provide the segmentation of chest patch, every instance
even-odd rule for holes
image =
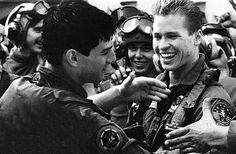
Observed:
[[[229,103],[222,99],[214,99],[212,103],[212,110],[211,108],[213,116],[218,125],[227,126],[230,124],[231,118],[232,120],[234,113],[233,115],[233,110],[231,106],[230,107]]]

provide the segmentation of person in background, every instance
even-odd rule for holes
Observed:
[[[3,66],[6,71],[13,74],[22,75],[30,74],[36,72],[36,69],[39,64],[44,65],[44,61],[41,55],[42,49],[42,31],[43,19],[47,12],[49,5],[43,1],[39,1],[35,3],[23,3],[14,8],[11,12],[7,18],[5,25],[5,29],[6,35],[13,44],[13,47],[10,47],[10,53],[5,62]]]
[[[215,54],[214,58],[210,59],[208,63],[210,67],[220,70],[219,83],[223,86],[230,96],[232,100],[233,103],[236,104],[236,92],[235,94],[236,88],[236,80],[235,76],[236,64],[235,49],[232,48],[231,41],[232,43],[230,36],[227,31],[226,32],[224,27],[230,28],[229,27],[235,28],[236,24],[236,13],[234,9],[234,12],[223,14],[222,16],[218,16],[220,22],[218,25],[214,24],[204,25],[203,32],[205,31],[209,33],[213,33],[212,32],[220,34],[221,35],[214,38],[212,39],[216,39],[216,44],[212,43],[212,51],[209,52],[211,53],[215,53]],[[236,8],[236,4],[231,0],[229,0],[233,8]],[[219,42],[222,48],[216,47],[214,48],[218,49],[214,51],[213,52],[214,46],[218,45],[218,41]],[[225,38],[225,40],[221,41],[220,38]]]
[[[213,59],[210,61],[209,62],[210,67],[217,69],[220,71],[219,81],[218,82],[222,85],[229,95],[234,105],[236,105],[236,78],[231,76],[230,77],[230,72],[228,64],[228,60],[229,61],[224,51],[224,50],[220,49],[222,50],[217,51],[219,52],[218,54],[219,56],[217,58]]]
[[[126,49],[123,43],[126,42],[122,40],[123,38],[122,34],[123,35],[124,34],[121,29],[121,27],[124,21],[131,17],[136,16],[145,16],[148,18],[150,18],[150,16],[149,14],[145,12],[140,10],[133,6],[124,6],[120,7],[111,12],[111,17],[115,20],[116,26],[117,26],[115,35],[114,40],[115,53],[117,58],[117,61],[118,65],[122,66],[124,65],[123,58],[124,58],[126,53],[127,53]],[[135,25],[134,26],[135,28]]]
[[[151,17],[145,16],[134,16],[129,18],[122,23],[120,27],[122,34],[120,40],[124,40],[120,43],[123,44],[124,56],[124,65],[114,72],[111,76],[113,83],[118,84],[122,83],[122,82],[126,77],[130,70],[134,71],[136,76],[140,76],[153,77],[157,76],[157,72],[153,64],[152,59],[154,52],[152,48],[152,27],[153,21]],[[138,102],[130,102],[128,106],[121,103],[123,105],[118,106],[111,111],[111,120],[112,120],[122,127],[126,127],[133,124],[137,122],[141,124],[142,115],[146,109],[150,105],[147,100],[142,103]],[[132,105],[136,107],[132,107],[138,109],[139,108],[139,104],[142,109],[139,109],[144,111],[138,111],[143,113],[138,113],[139,118],[137,119],[134,118],[133,115],[128,114],[128,111]],[[128,117],[130,118],[128,121]],[[137,111],[131,111],[136,112]]]
[[[113,35],[115,31],[115,26],[112,19],[108,14],[85,2],[77,1],[64,1],[59,5],[51,7],[44,19],[42,31],[43,51],[46,61],[44,66],[40,65],[36,74],[21,77],[13,81],[11,85],[0,99],[0,132],[1,140],[0,147],[2,153],[65,153],[72,154],[77,153],[86,154],[117,153],[121,154],[130,153],[151,153],[146,149],[142,148],[135,140],[128,138],[122,129],[108,119],[109,117],[104,111],[109,108],[114,108],[119,102],[134,101],[145,98],[159,101],[166,98],[169,92],[165,84],[155,78],[139,77],[135,78],[133,72],[121,85],[117,85],[101,93],[92,96],[88,98],[86,91],[81,87],[85,83],[98,83],[103,79],[108,70],[107,69],[115,59],[112,40]]]
[[[112,74],[111,77],[114,84],[121,84],[128,75],[131,70],[134,71],[136,76],[142,76],[155,78],[160,71],[160,70],[157,71],[153,63],[153,58],[154,52],[152,46],[152,30],[153,18],[150,16],[134,16],[125,20],[120,26],[121,34],[120,33],[121,38],[118,39],[123,41],[119,44],[123,44],[124,55],[123,59],[124,59],[123,67],[121,67]],[[120,105],[115,108],[111,109],[111,120],[121,126],[125,131],[129,137],[134,138],[140,141],[145,141],[146,139],[143,129],[143,116],[147,109],[150,104],[151,100],[149,99],[143,99],[139,101],[135,101],[124,103],[120,103]]]
[[[205,55],[200,52],[200,45],[202,37],[202,33],[201,29],[202,25],[202,14],[199,8],[192,1],[186,0],[157,0],[153,8],[154,19],[153,28],[153,44],[154,50],[159,57],[164,72],[159,74],[157,78],[166,83],[166,84],[171,91],[167,99],[157,102],[152,102],[144,117],[144,128],[148,143],[152,146],[152,151],[159,153],[181,153],[177,148],[176,150],[168,149],[164,144],[165,138],[165,134],[170,131],[179,127],[183,127],[199,120],[202,115],[202,103],[205,98],[211,98],[211,109],[213,112],[213,116],[217,124],[225,126],[229,125],[230,121],[235,113],[236,109],[227,93],[222,86],[217,83],[218,78],[217,73],[215,70],[209,68],[205,62]]]
[[[235,12],[234,7],[233,8],[231,3],[235,0],[220,0],[216,1],[212,0],[207,0],[205,4],[205,10],[204,10],[206,18],[208,23],[212,23],[221,24],[226,19],[228,19],[235,16]],[[235,47],[236,45],[236,30],[233,28],[227,27],[225,24],[224,26],[228,28],[227,29],[229,32],[234,44]],[[229,23],[224,23],[227,24]]]

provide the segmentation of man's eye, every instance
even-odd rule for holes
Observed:
[[[109,50],[105,50],[107,51],[103,51],[102,54],[103,55],[107,55],[109,52]]]
[[[161,40],[162,36],[158,34],[154,34],[153,37],[153,38],[157,40]]]
[[[136,51],[137,49],[137,47],[135,46],[129,46],[128,49],[132,51]]]
[[[42,32],[42,28],[36,28],[38,27],[34,28],[34,31],[39,33]]]
[[[168,38],[173,39],[177,38],[179,36],[175,35],[169,35]]]

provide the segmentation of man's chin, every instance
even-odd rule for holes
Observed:
[[[33,48],[33,52],[36,53],[41,53],[42,51],[42,47],[40,46],[36,46],[38,47]]]
[[[133,70],[136,72],[134,73],[138,75],[142,75],[142,76],[147,74],[147,72],[146,71],[142,69],[143,70],[137,69]]]
[[[33,50],[33,53],[41,53],[43,51],[41,50]]]

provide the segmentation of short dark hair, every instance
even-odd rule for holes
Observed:
[[[153,15],[161,15],[166,16],[172,14],[176,14],[185,15],[187,20],[186,26],[189,31],[190,34],[192,34],[200,29],[201,29],[203,22],[203,14],[199,7],[193,2],[189,0],[158,0],[153,6]]]
[[[114,21],[111,16],[86,2],[73,0],[75,1],[65,1],[56,6],[50,8],[44,20],[43,27],[43,32],[42,36],[43,42],[43,53],[46,59],[52,64],[57,65],[61,64],[62,56],[65,51],[69,49],[74,49],[78,50],[83,54],[87,56],[90,54],[90,50],[98,45],[100,41],[109,41],[115,32],[116,27]]]

